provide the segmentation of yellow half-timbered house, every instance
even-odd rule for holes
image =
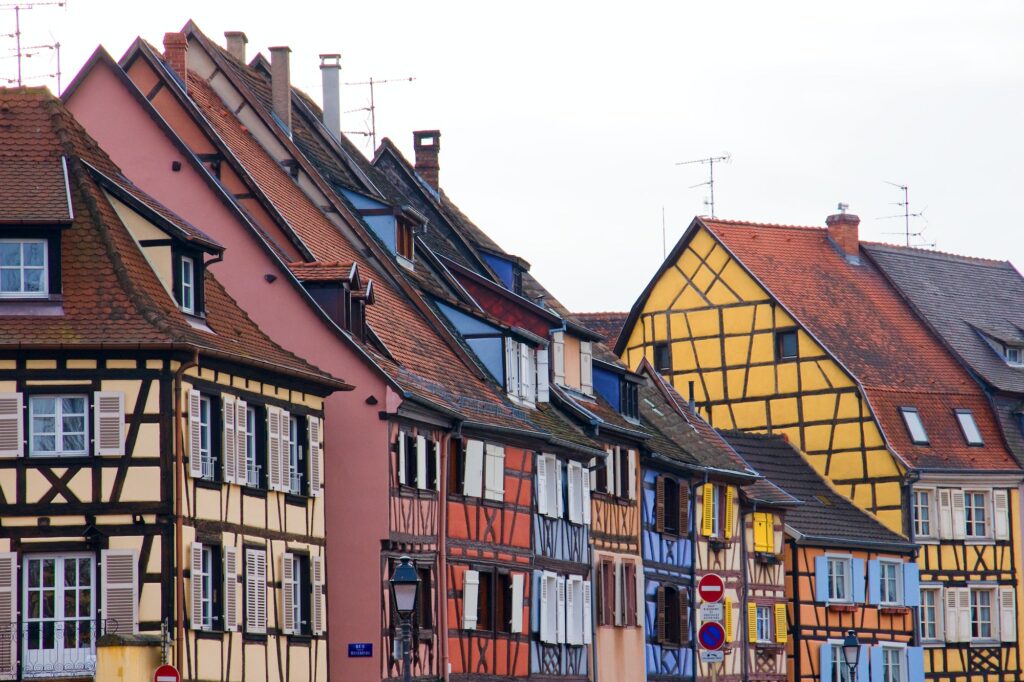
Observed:
[[[694,381],[697,403],[716,428],[784,434],[841,493],[892,530],[924,545],[918,556],[925,672],[930,680],[1015,680],[1020,678],[1018,614],[1021,552],[1017,488],[1022,472],[1004,444],[986,395],[927,329],[861,251],[857,216],[842,213],[828,217],[827,229],[695,219],[638,300],[627,319],[615,350],[631,366],[646,358],[679,389]]]
[[[0,94],[0,355],[0,679],[122,679],[127,643],[147,645],[146,666],[167,658],[189,680],[326,680],[322,411],[325,395],[349,387],[273,344],[241,311],[211,274],[222,247],[132,186],[47,90],[18,88]]]

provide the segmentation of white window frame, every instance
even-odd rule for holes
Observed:
[[[42,671],[47,678],[53,676],[54,672],[70,671],[85,663],[83,655],[94,665],[97,638],[105,632],[102,623],[97,632],[96,625],[96,612],[99,595],[97,588],[97,563],[96,554],[70,552],[66,553],[26,553],[21,558],[20,564],[23,572],[20,605],[23,620],[22,627],[24,635],[21,639],[20,650],[24,675],[27,680],[35,677]],[[28,632],[31,625],[49,622],[65,625],[70,620],[89,624],[91,635],[91,643],[87,654],[83,648],[64,648],[64,628],[54,633],[54,649],[28,649],[29,641]],[[29,562],[35,560],[54,560],[54,606],[53,617],[30,617],[29,600]],[[64,561],[69,559],[88,559],[90,564],[90,612],[87,618],[77,614],[69,615],[64,613],[65,595],[68,590],[76,590],[80,586],[65,586]],[[45,656],[38,664],[34,663],[33,656]],[[65,653],[70,657],[71,661],[64,662]]]
[[[260,468],[257,463],[256,442],[256,407],[247,405],[245,418],[247,430],[245,436],[247,444],[246,452],[245,473],[245,483],[250,487],[259,487],[260,479]]]
[[[202,472],[201,478],[207,480],[215,480],[215,468],[213,459],[212,440],[212,427],[213,403],[211,397],[205,394],[200,394],[200,401],[199,420],[200,431],[199,454]]]
[[[29,399],[29,455],[33,457],[73,457],[89,455],[90,433],[89,429],[90,415],[89,395],[81,394],[30,394]],[[62,403],[63,399],[81,399],[84,406],[81,414],[83,421],[83,448],[79,450],[63,450],[63,443],[64,432],[63,427],[63,410]],[[55,406],[53,415],[54,423],[54,445],[55,449],[51,451],[37,450],[34,443],[36,434],[34,427],[36,414],[35,403],[37,399],[53,399]],[[76,412],[71,414],[78,416]]]
[[[921,594],[919,612],[919,634],[923,644],[945,644],[943,622],[945,611],[944,593],[941,584],[921,584],[920,589]],[[931,620],[924,619],[928,609],[925,597],[925,593],[934,595],[934,602],[931,607],[933,615]],[[930,623],[934,629],[934,637],[926,636],[925,626]]]
[[[290,428],[289,432],[288,455],[288,491],[289,493],[298,495],[302,493],[302,485],[303,473],[300,466],[303,450],[299,440],[300,419],[298,415],[292,414],[288,417]]]
[[[213,591],[213,545],[202,544],[202,571],[198,578],[201,585],[201,595],[202,612],[200,618],[200,629],[208,631],[213,629],[214,614]]]
[[[195,263],[193,258],[186,256],[180,256],[179,279],[179,285],[180,305],[183,312],[190,314],[195,314]],[[186,282],[186,272],[189,274]]]
[[[853,603],[852,557],[849,555],[826,555],[826,571],[828,583],[828,603]],[[843,566],[842,587],[845,595],[841,597],[835,596],[834,589],[838,584],[832,568],[834,564]]]
[[[1002,354],[1005,361],[1009,366],[1018,367],[1024,366],[1024,349],[1019,347],[1003,345],[1002,348]]]
[[[900,407],[899,409],[906,428],[913,444],[925,446],[929,445],[930,441],[925,427],[919,411],[916,407]]]
[[[881,559],[879,562],[879,586],[880,604],[884,606],[902,605],[904,602],[903,596],[904,592],[903,579],[903,562],[896,560],[891,560]],[[887,590],[886,585],[889,581],[886,575],[886,571],[891,571],[891,583],[894,594],[890,595],[886,594]]]
[[[882,670],[880,676],[881,682],[908,682],[908,663],[905,644],[893,642],[887,642],[879,645],[882,651]],[[886,670],[888,663],[887,656],[896,655],[898,665],[897,676],[893,677],[886,677]]]
[[[832,682],[855,682],[849,667],[846,663],[843,653],[843,640],[829,640],[825,646],[829,646],[832,653],[831,678]]]
[[[999,642],[999,619],[1000,615],[999,592],[998,587],[992,586],[968,585],[969,595],[970,635],[969,639],[970,643],[987,642]],[[976,610],[985,607],[976,606],[975,596],[981,593],[989,594],[988,614],[989,636],[975,636],[975,623],[980,621],[975,621]]]
[[[936,495],[935,489],[931,488],[915,488],[913,490],[913,501],[914,523],[915,538],[935,538],[937,535],[935,507]],[[927,524],[927,532],[923,531],[923,526],[921,514],[922,509],[927,512],[927,519],[923,522]],[[919,495],[923,495],[927,496],[927,500],[924,505],[920,504],[919,499]]]
[[[0,283],[2,283],[2,270],[18,270],[21,288],[17,291],[0,291],[0,298],[13,299],[36,298],[45,298],[49,296],[49,284],[48,241],[44,239],[0,239],[0,244],[10,244],[15,243],[19,245],[19,266],[6,266],[0,265]],[[29,266],[24,265],[24,251],[27,244],[38,244],[42,245],[43,261],[42,266],[35,265]],[[42,290],[28,292],[24,290],[25,275],[25,269],[36,270],[42,269]]]
[[[970,409],[958,408],[954,412],[963,435],[968,446],[977,447],[984,445],[984,440],[981,434],[973,413]]]
[[[774,641],[773,625],[775,616],[773,606],[769,605],[763,605],[757,604],[755,612],[755,621],[756,639],[757,643],[770,643]]]
[[[986,540],[991,538],[993,533],[993,515],[991,490],[965,489],[963,493],[964,497],[964,531],[966,540]],[[984,515],[981,522],[983,524],[982,533],[973,532],[978,522],[973,518],[979,509]],[[980,506],[974,504],[976,495],[981,495],[982,502]]]
[[[293,580],[290,586],[284,588],[292,590],[292,609],[294,618],[293,621],[297,633],[304,633],[306,620],[303,619],[302,602],[302,563],[300,555],[293,555],[291,559],[293,563],[292,568],[292,572]]]

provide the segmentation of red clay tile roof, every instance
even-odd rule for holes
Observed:
[[[592,313],[573,313],[576,319],[584,326],[600,334],[605,338],[605,343],[612,348],[616,343],[628,316],[628,312],[594,312]]]
[[[288,267],[300,281],[348,281],[353,271],[353,263],[346,264],[335,261],[322,262],[318,261],[310,263],[302,262],[289,263]]]
[[[837,360],[847,367],[863,386],[891,447],[913,468],[960,468],[984,470],[1016,470],[1018,466],[1003,444],[995,418],[981,389],[923,324],[868,258],[862,257],[860,264],[851,264],[835,249],[824,228],[769,225],[698,218]],[[898,406],[917,406],[931,439],[930,448],[912,445],[900,413]],[[967,446],[955,417],[954,408],[971,408],[985,440],[984,448]]]
[[[61,290],[60,315],[0,315],[0,345],[22,346],[137,345],[188,349],[290,375],[335,388],[344,388],[345,384],[274,344],[224,291],[209,270],[205,278],[207,330],[192,324],[180,311],[109,202],[90,168],[99,170],[111,177],[120,177],[119,170],[56,98],[42,88],[0,89],[0,108],[18,123],[11,136],[0,136],[0,154],[17,155],[21,148],[27,156],[67,156],[74,220],[61,234]]]
[[[63,151],[55,141],[39,143],[39,131],[52,130],[52,112],[44,108],[25,106],[26,102],[43,93],[43,89],[24,89],[19,96],[9,100],[8,94],[16,91],[6,90],[0,108],[0,202],[0,223],[43,223],[66,222],[70,220],[68,192],[65,180],[65,171],[61,159]]]

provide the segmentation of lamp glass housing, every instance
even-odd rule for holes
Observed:
[[[410,557],[402,557],[390,580],[393,603],[398,614],[403,618],[408,618],[416,609],[420,579],[418,573],[411,563]]]
[[[860,650],[860,644],[855,631],[849,629],[842,645],[842,651],[844,660],[846,664],[852,671],[857,667]]]

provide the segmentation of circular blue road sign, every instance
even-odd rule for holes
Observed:
[[[725,642],[725,631],[723,627],[719,622],[705,622],[700,628],[698,634],[698,640],[701,647],[705,649],[715,651],[721,649]]]

